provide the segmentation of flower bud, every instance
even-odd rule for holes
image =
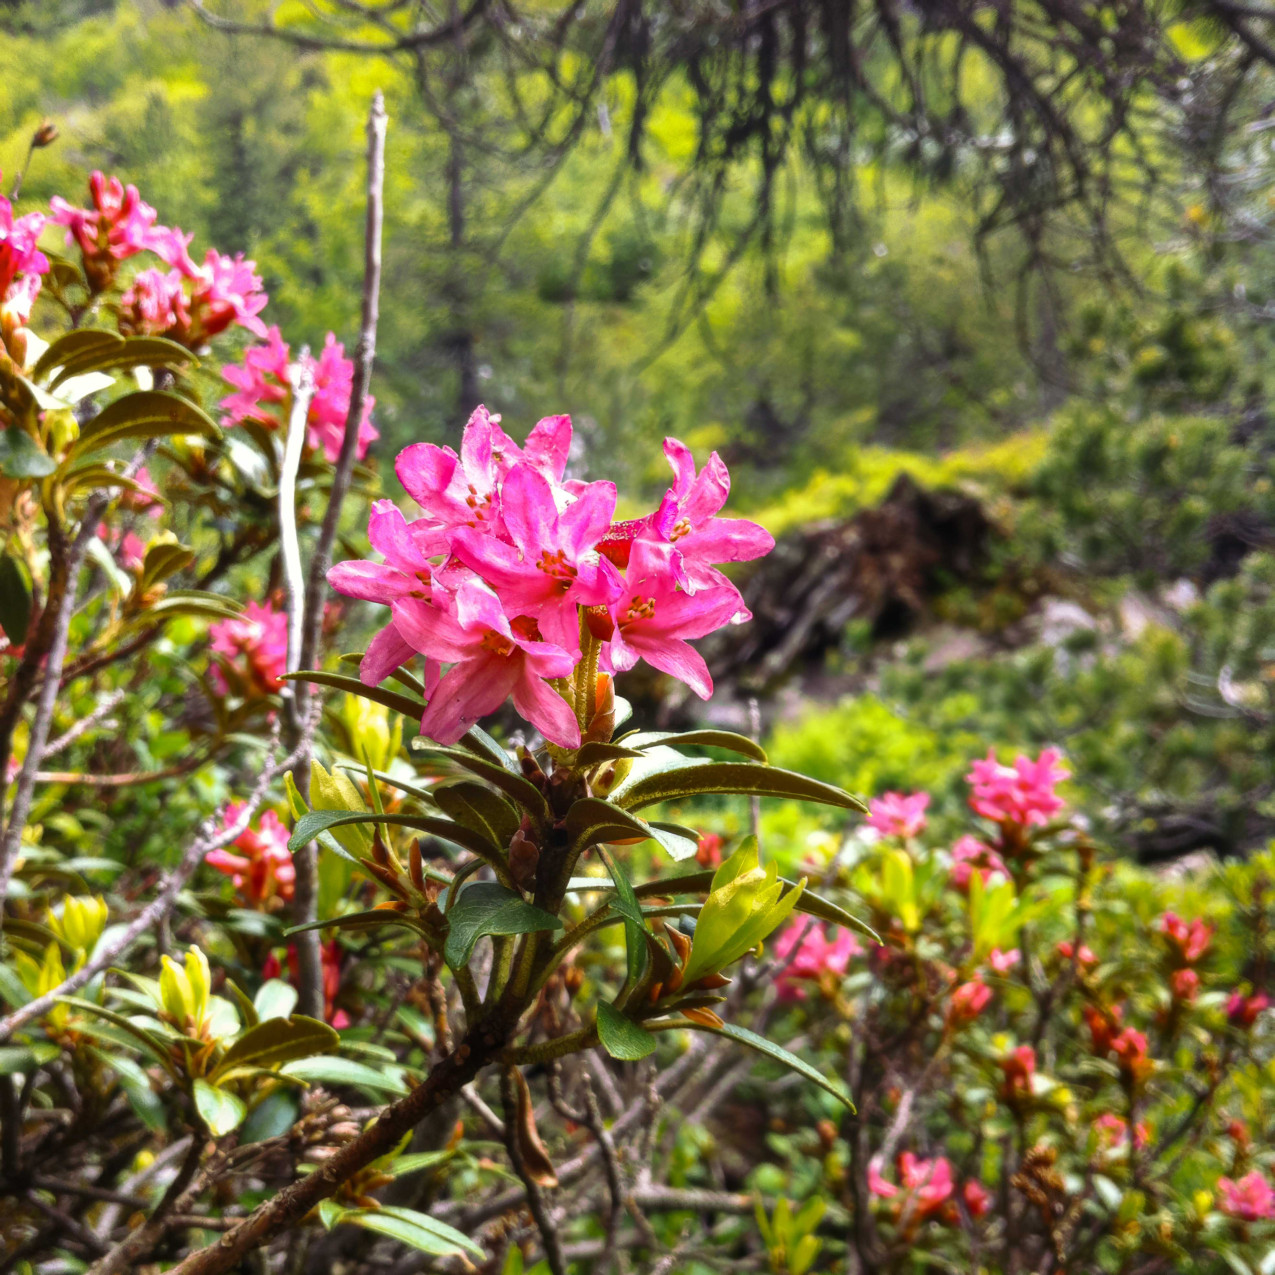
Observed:
[[[59,130],[55,123],[46,119],[35,132],[31,141],[31,149],[40,149],[49,146],[59,138]]]

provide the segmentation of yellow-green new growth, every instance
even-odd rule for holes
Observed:
[[[184,968],[167,955],[162,958],[162,967],[159,982],[161,1002],[164,1012],[179,1029],[189,1036],[199,1039],[204,1036],[209,1023],[210,997],[210,971],[206,957],[198,948],[191,946],[186,954]]]
[[[94,948],[105,928],[109,914],[107,904],[101,896],[78,898],[67,896],[64,901],[61,916],[50,912],[48,916],[48,926],[59,939],[77,955],[77,967]]]
[[[711,890],[699,913],[691,949],[684,972],[683,985],[688,986],[706,975],[715,973],[737,960],[771,934],[792,912],[806,884],[804,876],[796,887],[784,895],[784,883],[778,879],[778,866],[772,862],[761,868],[756,838],[748,838],[718,869],[713,878]]]

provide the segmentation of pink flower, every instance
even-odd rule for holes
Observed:
[[[1254,1169],[1236,1182],[1226,1177],[1219,1177],[1217,1186],[1220,1197],[1219,1211],[1231,1217],[1248,1223],[1275,1217],[1275,1191],[1264,1174]]]
[[[20,276],[34,277],[46,273],[49,268],[48,259],[38,250],[38,241],[46,222],[45,214],[34,212],[14,218],[11,202],[0,194],[0,301],[9,299],[11,287]],[[22,295],[28,318],[34,295],[29,286]],[[26,292],[30,292],[30,301],[25,300]],[[34,290],[38,292],[38,278]]]
[[[663,449],[674,473],[674,485],[668,489],[657,511],[646,521],[645,534],[674,547],[673,576],[677,583],[690,592],[729,583],[715,564],[752,560],[766,555],[774,546],[773,537],[763,528],[748,520],[716,517],[729,496],[730,482],[728,470],[715,451],[698,475],[691,450],[675,438],[666,438]]]
[[[243,365],[224,367],[223,376],[237,391],[220,401],[228,426],[250,419],[275,430],[286,427],[291,393],[288,376],[290,352],[276,325],[265,331],[266,344],[246,350]],[[322,450],[329,463],[336,463],[341,448],[353,385],[354,364],[344,357],[344,346],[329,332],[319,359],[303,353],[300,361],[310,370],[315,388],[307,414],[307,446],[313,451]],[[380,434],[369,420],[375,401],[370,395],[364,404],[355,453],[361,460]]]
[[[1127,1121],[1113,1113],[1108,1112],[1100,1116],[1095,1122],[1095,1128],[1098,1133],[1099,1144],[1106,1148],[1113,1148],[1121,1145],[1128,1139],[1128,1126]]]
[[[1002,976],[1008,975],[1013,968],[1018,965],[1021,959],[1021,951],[1016,948],[1006,952],[994,948],[989,955],[988,962],[994,972]]]
[[[722,851],[724,839],[720,834],[712,833],[701,833],[698,840],[696,855],[696,860],[700,867],[718,867],[722,861]]]
[[[232,844],[243,853],[236,855],[223,848],[209,852],[204,861],[218,871],[230,876],[245,905],[256,910],[274,909],[275,902],[292,899],[295,880],[295,868],[288,846],[289,834],[274,811],[267,810],[262,816],[256,829],[249,827]],[[223,825],[228,827],[237,820],[245,808],[242,803],[231,803],[227,808]]]
[[[1237,990],[1228,999],[1226,1009],[1228,1021],[1234,1026],[1246,1028],[1252,1027],[1258,1016],[1268,1008],[1270,1002],[1264,991],[1247,996]]]
[[[144,513],[153,518],[162,516],[163,503],[147,467],[143,465],[133,477],[134,487],[124,489],[119,499],[120,508],[139,513]]]
[[[952,850],[952,867],[951,880],[954,887],[963,891],[967,890],[972,876],[976,871],[985,885],[994,878],[1008,880],[1011,874],[1002,857],[993,849],[973,836],[965,835],[958,839]]]
[[[550,416],[538,422],[521,448],[500,428],[500,419],[479,405],[464,429],[460,457],[451,448],[416,443],[399,454],[394,468],[405,489],[423,509],[426,516],[413,526],[425,552],[432,554],[451,550],[450,532],[462,526],[502,534],[500,485],[513,467],[521,461],[540,474],[564,499],[569,493],[560,486],[570,448],[572,429],[569,416]]]
[[[927,824],[925,812],[930,802],[930,794],[922,792],[906,795],[895,792],[887,792],[881,797],[869,801],[870,813],[867,823],[884,836],[913,837],[919,834]]]
[[[975,1020],[990,1001],[992,994],[991,989],[979,979],[975,978],[956,987],[952,994],[947,1016],[949,1025],[958,1026]]]
[[[499,707],[510,694],[519,713],[540,730],[546,739],[567,748],[579,747],[579,726],[570,704],[544,679],[570,676],[576,660],[572,654],[543,639],[534,621],[519,615],[511,624],[496,594],[483,582],[468,579],[452,595],[436,588],[432,603],[406,596],[392,605],[397,632],[417,651],[452,667],[441,679],[422,718],[421,732],[444,744],[456,743],[470,726]]]
[[[449,537],[453,554],[495,590],[508,614],[534,617],[545,637],[565,650],[579,650],[578,606],[603,606],[621,597],[622,581],[612,564],[599,556],[594,549],[609,525],[616,501],[616,486],[609,482],[588,483],[560,510],[551,482],[535,467],[522,461],[509,469],[500,486],[500,513],[508,543],[474,527],[458,527]]]
[[[153,226],[157,216],[155,209],[144,203],[134,185],[125,186],[115,177],[108,178],[96,170],[89,179],[91,209],[78,209],[56,195],[51,201],[53,223],[68,226],[67,242],[77,242],[83,256],[86,276],[94,292],[100,292],[111,284],[118,262],[149,248]]]
[[[923,1220],[941,1211],[955,1191],[950,1162],[941,1156],[930,1159],[920,1158],[910,1152],[903,1152],[898,1159],[898,1167],[901,1183],[909,1197],[903,1207],[903,1212],[910,1212],[919,1220]]]
[[[1136,1083],[1144,1079],[1154,1068],[1154,1061],[1149,1057],[1147,1036],[1131,1027],[1127,1027],[1112,1037],[1110,1047],[1116,1056],[1118,1066],[1123,1074]]]
[[[130,531],[121,535],[119,528],[111,528],[106,522],[100,522],[96,530],[97,538],[109,548],[121,566],[129,572],[143,566],[146,547],[137,535]]]
[[[284,612],[274,610],[270,603],[260,604],[249,602],[241,616],[214,624],[209,631],[211,650],[227,658],[247,683],[263,694],[273,693],[281,684],[281,678],[286,669],[287,645],[287,620]],[[210,669],[210,678],[223,694],[229,689],[221,669],[215,663]]]
[[[1200,985],[1200,976],[1195,970],[1188,968],[1174,970],[1171,976],[1170,983],[1173,996],[1176,1000],[1183,1002],[1190,1002],[1194,1000]]]
[[[966,1207],[971,1217],[975,1219],[981,1218],[989,1212],[991,1204],[991,1194],[982,1183],[974,1179],[970,1179],[963,1185],[962,1194]]]
[[[776,979],[777,994],[782,1002],[806,999],[806,990],[796,984],[806,980],[826,984],[844,975],[852,958],[864,951],[851,931],[839,927],[834,940],[827,939],[824,926],[817,924],[811,925],[802,920],[789,924],[776,940],[775,955],[777,961],[788,963]]]
[[[351,1021],[346,1011],[335,1007],[335,1001],[340,992],[342,952],[338,939],[334,938],[321,946],[325,1020],[333,1027],[340,1030],[350,1026]],[[289,945],[287,949],[289,980],[294,986],[299,986],[299,960],[295,945]],[[264,963],[261,972],[264,979],[280,978],[282,974],[282,965],[272,951]]]
[[[192,329],[189,340],[192,345],[201,345],[233,324],[238,324],[259,337],[266,336],[266,327],[258,316],[269,300],[255,271],[255,263],[239,254],[232,258],[209,248],[204,263],[191,275],[192,287],[190,302]]]
[[[1209,947],[1214,928],[1198,918],[1188,923],[1171,911],[1166,911],[1160,919],[1158,928],[1176,949],[1179,957],[1186,964],[1192,964],[1202,956]]]
[[[969,803],[976,813],[993,820],[1022,826],[1043,825],[1065,805],[1053,789],[1071,773],[1060,765],[1061,755],[1056,749],[1044,749],[1035,763],[1023,754],[1016,758],[1012,766],[1001,765],[990,750],[986,759],[975,761],[967,778],[973,789]]]
[[[742,604],[733,584],[706,586],[692,594],[677,587],[667,547],[645,540],[634,543],[620,596],[612,603],[608,619],[615,626],[602,656],[602,667],[611,672],[628,671],[641,659],[661,671],[684,682],[704,700],[712,695],[712,680],[705,660],[686,640],[702,637],[733,620]]]
[[[181,342],[191,327],[190,312],[182,275],[176,270],[164,271],[152,268],[138,272],[121,298],[119,321],[120,330],[127,335],[164,335]]]
[[[1032,1089],[1032,1079],[1036,1070],[1036,1057],[1034,1049],[1029,1044],[1016,1047],[1007,1057],[1001,1059],[999,1064],[1005,1076],[1005,1089],[1009,1096],[1029,1096]]]
[[[1074,957],[1079,965],[1088,967],[1097,964],[1097,956],[1088,945],[1082,943],[1079,949],[1079,955]],[[1062,940],[1056,946],[1056,950],[1060,956],[1069,961],[1073,959],[1076,950],[1073,943],[1068,940]]]
[[[888,1199],[896,1197],[898,1193],[898,1187],[884,1178],[881,1172],[881,1162],[878,1157],[874,1157],[869,1161],[868,1172],[868,1183],[870,1192],[878,1197]]]

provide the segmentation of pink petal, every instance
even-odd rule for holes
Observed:
[[[432,444],[422,443],[412,445],[400,452],[395,462],[395,471],[404,488],[421,507],[431,512],[449,485],[460,461],[450,448],[441,448]]]
[[[540,472],[525,463],[513,466],[505,478],[501,493],[501,508],[506,529],[529,565],[534,565],[544,550],[558,549],[558,513],[549,482]]]
[[[538,728],[546,740],[565,748],[577,748],[580,742],[580,729],[573,710],[563,697],[546,682],[525,671],[513,687],[513,704],[523,718]]]
[[[391,622],[387,627],[378,632],[369,645],[360,664],[359,671],[360,680],[367,686],[376,686],[397,669],[416,655],[415,649],[399,634],[395,623]]]
[[[481,636],[468,632],[453,615],[434,604],[421,599],[402,598],[393,605],[394,621],[400,635],[413,649],[433,658],[446,662],[461,661],[472,656],[474,649],[481,641]]]
[[[689,491],[696,477],[696,465],[691,450],[681,441],[671,437],[665,437],[663,451],[674,473],[673,493],[679,498],[684,497]]]
[[[694,526],[698,526],[710,519],[726,503],[730,489],[729,475],[726,466],[715,451],[681,502],[681,514]]]
[[[422,718],[421,733],[443,744],[454,744],[480,719],[498,708],[508,696],[518,678],[521,660],[507,659],[484,653],[477,657],[457,664],[441,679]]]
[[[675,638],[647,634],[638,626],[632,626],[625,634],[625,640],[629,648],[654,667],[685,683],[702,699],[710,699],[712,692],[712,682],[707,665],[701,656],[685,642]]]
[[[420,582],[392,567],[363,560],[353,560],[336,564],[328,570],[326,579],[333,589],[346,596],[377,603],[390,604],[407,594],[422,589]]]
[[[718,563],[754,560],[767,554],[774,548],[774,537],[760,525],[744,519],[713,518],[704,525],[676,542],[676,546],[685,556],[700,559],[707,563]]]
[[[368,526],[368,537],[373,548],[396,566],[406,571],[430,571],[430,563],[418,546],[403,514],[390,500],[378,500],[373,503]]]
[[[586,552],[593,549],[606,534],[613,518],[617,496],[616,485],[611,482],[594,482],[586,485],[578,498],[561,514],[562,546],[573,559],[578,559]]]
[[[525,441],[522,451],[524,459],[552,481],[560,481],[569,457],[572,435],[571,418],[567,415],[555,415],[543,418],[535,425]]]
[[[496,594],[480,581],[471,579],[461,585],[456,594],[456,618],[465,630],[472,632],[476,630],[495,631],[507,639],[512,639],[509,621]]]

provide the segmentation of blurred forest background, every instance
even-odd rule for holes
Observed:
[[[1077,777],[1072,798],[1102,834],[1152,861],[1204,848],[1235,855],[1265,843],[1275,827],[1275,524],[1269,353],[1275,267],[1270,26],[1254,6],[838,3],[452,6],[313,4],[155,0],[6,0],[0,7],[0,161],[8,190],[41,120],[55,121],[61,138],[31,159],[20,208],[76,188],[95,166],[135,183],[170,222],[258,262],[277,322],[295,345],[356,332],[361,272],[362,127],[371,93],[384,89],[389,113],[385,286],[375,382],[381,480],[396,495],[390,461],[409,440],[451,441],[476,401],[500,412],[516,437],[546,412],[570,412],[579,442],[573,470],[657,497],[668,476],[650,461],[666,433],[723,456],[734,475],[733,511],[761,519],[782,541],[776,555],[743,583],[759,619],[711,649],[720,719],[747,725],[747,700],[760,697],[775,760],[864,793],[928,786],[953,810],[969,757],[989,747],[1062,746]],[[803,814],[782,813],[784,841],[799,854]],[[807,68],[802,50],[824,40],[826,57]],[[701,711],[664,698],[666,720]]]

